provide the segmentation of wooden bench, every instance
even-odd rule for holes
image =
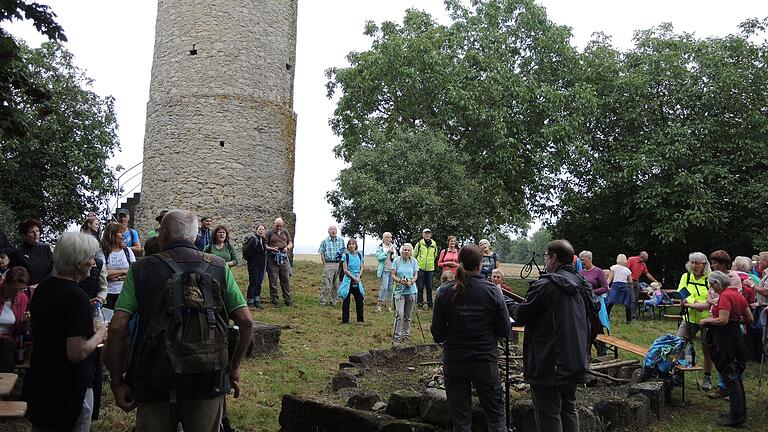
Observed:
[[[0,419],[17,418],[21,418],[26,414],[27,408],[27,403],[20,401],[0,401]]]
[[[614,353],[614,358],[618,358],[618,350],[621,349],[645,358],[648,351],[647,348],[642,347],[617,337],[609,335],[598,334],[596,340],[608,345],[606,348]]]
[[[681,397],[683,402],[685,402],[685,374],[689,372],[694,372],[703,371],[703,368],[699,366],[685,366],[678,364],[674,368],[674,374],[681,377],[681,381],[682,393]]]
[[[13,373],[0,373],[0,399],[6,398],[10,395],[12,391],[15,386],[18,379],[18,375]]]

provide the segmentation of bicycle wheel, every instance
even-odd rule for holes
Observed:
[[[532,266],[531,262],[529,262],[523,266],[521,270],[520,275],[521,279],[527,279],[530,274],[531,274],[532,270]]]

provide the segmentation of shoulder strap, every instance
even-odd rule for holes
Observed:
[[[130,266],[130,254],[129,249],[128,247],[124,247],[123,249],[124,255],[125,253],[126,260]]]

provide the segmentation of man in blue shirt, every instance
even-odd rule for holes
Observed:
[[[124,232],[124,240],[125,246],[130,247],[135,256],[140,256],[142,252],[142,247],[138,232],[134,229],[129,227],[130,215],[129,211],[127,209],[119,208],[117,214],[118,222],[128,229]]]
[[[340,284],[338,271],[341,258],[345,250],[345,245],[343,240],[337,236],[337,226],[330,226],[328,230],[329,236],[321,242],[318,252],[324,265],[320,298],[320,304],[323,305],[329,304],[333,306],[337,305],[338,301],[338,289]]]
[[[197,238],[195,242],[195,246],[202,252],[205,248],[205,247],[212,243],[211,230],[212,223],[212,219],[207,216],[203,216],[200,220],[201,224],[200,229],[199,227]]]

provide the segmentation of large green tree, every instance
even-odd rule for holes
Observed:
[[[578,138],[585,122],[580,113],[593,95],[583,89],[573,71],[579,64],[578,52],[569,44],[570,30],[547,19],[544,9],[530,0],[474,0],[468,8],[459,1],[445,2],[453,22],[449,25],[440,25],[424,11],[408,10],[402,22],[367,23],[365,33],[372,38],[371,50],[348,54],[349,67],[329,68],[328,97],[341,93],[330,125],[341,140],[335,151],[349,166],[339,178],[338,190],[329,193],[329,200],[346,230],[378,234],[383,230],[412,235],[425,225],[445,224],[446,233],[465,238],[528,227],[532,211],[553,205],[552,189],[563,166],[556,160],[571,152],[570,142]],[[374,160],[386,172],[400,174],[405,184],[420,185],[420,200],[412,200],[412,194],[388,194],[389,201],[380,200],[382,189],[395,189],[400,185],[385,176],[381,187],[362,187],[348,178],[366,177]],[[402,141],[404,131],[408,137],[430,137],[415,145],[419,160],[388,148]],[[471,203],[446,192],[446,183],[453,190],[471,194]],[[463,165],[464,176],[451,175],[457,163]],[[434,150],[424,146],[430,143],[440,143]],[[451,221],[441,221],[443,214]]]
[[[34,72],[29,69],[27,63],[23,57],[23,50],[19,43],[4,29],[0,26],[0,139],[7,139],[23,136],[27,133],[29,126],[25,107],[19,105],[22,101],[34,103],[40,110],[45,110],[44,106],[50,101],[50,93],[48,88],[41,86],[39,81],[34,79]],[[55,15],[47,6],[36,3],[29,3],[23,0],[0,0],[0,23],[16,20],[30,20],[36,29],[53,41],[65,42],[66,38],[61,27],[55,21]]]
[[[750,20],[741,25],[741,33],[718,38],[698,38],[691,34],[675,33],[670,23],[636,34],[633,48],[625,53],[615,49],[606,37],[600,36],[589,45],[582,56],[583,77],[596,96],[588,122],[587,138],[576,143],[574,152],[580,156],[567,163],[568,181],[563,183],[560,217],[554,227],[555,235],[572,239],[577,247],[593,249],[598,264],[609,266],[618,252],[633,254],[645,249],[655,257],[657,270],[672,280],[678,277],[690,251],[710,252],[722,248],[734,255],[749,254],[768,246],[765,228],[768,224],[768,214],[764,210],[768,197],[765,180],[768,158],[768,45],[757,38],[765,28],[766,21]]]
[[[106,162],[119,147],[113,98],[99,96],[89,89],[92,80],[73,64],[72,55],[59,44],[48,42],[36,49],[31,49],[19,42],[19,58],[23,60],[33,87],[47,89],[47,102],[41,105],[36,97],[20,92],[14,94],[14,104],[23,123],[27,128],[23,135],[5,136],[0,142],[0,199],[10,206],[18,219],[31,217],[40,218],[46,227],[54,232],[64,230],[70,222],[81,219],[86,210],[100,207],[111,189],[114,179],[113,172]]]

